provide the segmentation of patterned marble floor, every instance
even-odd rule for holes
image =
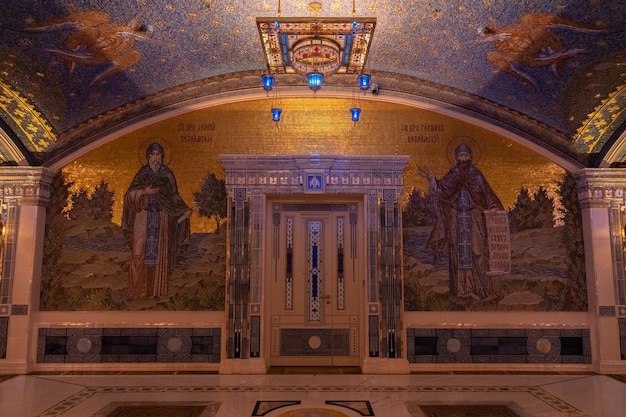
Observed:
[[[626,414],[626,385],[624,378],[589,374],[426,374],[400,375],[322,374],[218,375],[212,374],[44,374],[12,377],[0,376],[0,417],[231,417],[356,417],[365,416],[388,417],[622,417]]]

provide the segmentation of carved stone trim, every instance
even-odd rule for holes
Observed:
[[[626,200],[626,169],[613,168],[609,169],[604,168],[594,169],[593,168],[580,170],[575,176],[578,186],[578,196],[582,208],[607,207],[610,201],[618,201],[624,203]]]
[[[253,187],[265,193],[280,194],[301,193],[305,192],[305,182],[309,173],[315,172],[320,174],[323,185],[323,191],[327,193],[342,193],[365,194],[370,189],[384,189],[401,190],[403,186],[403,173],[409,156],[359,156],[355,157],[341,156],[264,156],[242,155],[222,155],[220,158],[226,172],[226,184],[230,192],[243,187]]]
[[[52,170],[45,168],[17,167],[0,167],[0,199],[18,199],[22,205],[47,205],[50,197],[50,187],[54,174]]]

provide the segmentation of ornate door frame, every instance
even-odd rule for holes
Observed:
[[[264,263],[267,251],[272,249],[266,247],[266,201],[268,197],[323,194],[325,195],[362,196],[366,251],[363,321],[361,357],[365,364],[388,359],[406,359],[406,352],[402,352],[403,340],[402,316],[401,217],[400,199],[403,191],[403,173],[408,160],[408,156],[334,156],[330,155],[280,156],[221,155],[220,159],[225,170],[225,181],[229,199],[226,288],[227,292],[226,303],[227,319],[220,373],[247,373],[267,371],[269,364],[270,335],[265,334],[267,327],[264,322],[271,319],[265,315]]]

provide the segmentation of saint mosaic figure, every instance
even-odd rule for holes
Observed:
[[[190,239],[190,216],[192,211],[179,194],[174,174],[164,163],[165,153],[164,148],[159,142],[153,142],[146,151],[147,163],[138,171],[125,194],[122,221],[122,227],[126,241],[131,249],[131,260],[129,269],[128,288],[132,296],[137,297],[153,296],[157,299],[167,295],[169,274],[173,268],[184,260]]]
[[[469,145],[461,143],[455,148],[454,155],[456,163],[441,179],[436,179],[424,168],[418,168],[420,174],[428,179],[430,191],[434,197],[436,218],[432,231],[427,242],[427,247],[433,250],[436,256],[449,255],[449,278],[450,296],[460,298],[472,298],[485,301],[495,297],[491,280],[487,273],[489,262],[489,244],[487,233],[486,215],[496,215],[498,211],[503,210],[502,204],[479,169],[472,164],[473,153]]]

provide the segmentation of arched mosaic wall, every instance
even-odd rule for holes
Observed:
[[[57,311],[104,310],[221,310],[224,304],[225,263],[225,235],[214,219],[201,216],[193,194],[201,192],[203,184],[211,174],[219,181],[225,177],[218,155],[229,154],[279,155],[311,154],[344,155],[407,155],[409,160],[404,176],[403,214],[404,246],[404,302],[406,310],[547,311],[580,311],[586,309],[585,288],[572,279],[566,243],[563,239],[564,226],[560,184],[564,181],[565,171],[555,163],[511,140],[479,127],[429,111],[387,103],[362,101],[361,122],[353,123],[349,117],[350,100],[312,99],[282,99],[283,119],[278,124],[270,120],[270,100],[234,103],[195,111],[142,128],[103,145],[64,167],[65,184],[76,201],[94,203],[94,191],[99,188],[99,198],[111,198],[112,216],[104,220],[81,219],[78,208],[69,220],[62,215],[63,245],[58,246],[58,262],[43,272],[42,309]],[[510,228],[510,271],[490,276],[494,288],[489,300],[455,299],[450,293],[447,261],[445,257],[434,258],[426,245],[433,223],[427,196],[428,182],[421,174],[425,168],[436,178],[442,178],[454,163],[453,149],[461,141],[472,148],[474,165],[479,168],[501,202],[503,211],[527,215],[543,204],[543,214],[548,206],[553,218],[540,224],[520,226],[523,221]],[[186,258],[169,273],[167,293],[157,297],[133,297],[128,290],[130,251],[121,228],[124,196],[135,174],[146,161],[146,148],[156,140],[165,147],[165,162],[174,173],[182,199],[194,211],[190,219],[190,242]],[[73,208],[69,200],[64,210]]]

